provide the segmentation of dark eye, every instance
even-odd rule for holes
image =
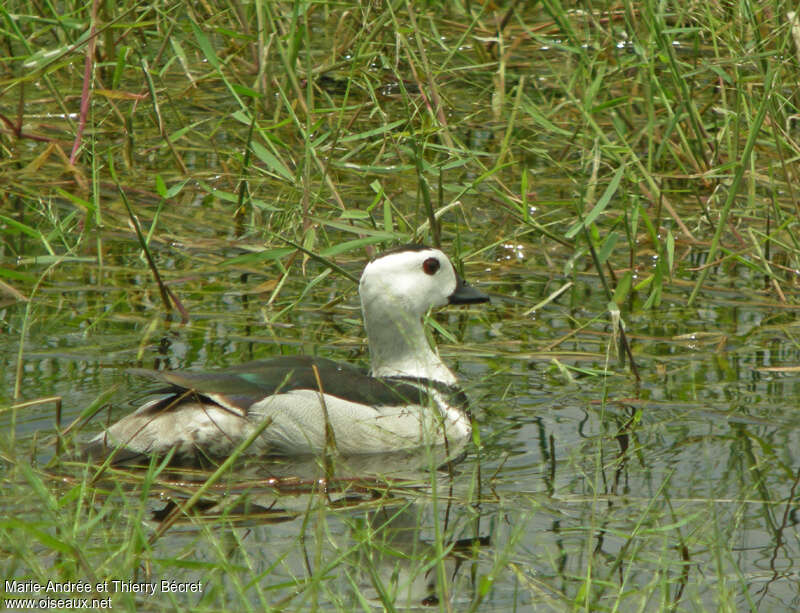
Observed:
[[[440,266],[440,262],[435,258],[432,257],[425,260],[422,266],[425,273],[429,275],[433,275],[439,270]]]

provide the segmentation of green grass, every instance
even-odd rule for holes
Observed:
[[[0,9],[0,346],[4,373],[0,387],[3,577],[100,581],[151,576],[209,582],[201,596],[165,595],[146,600],[115,593],[115,609],[308,609],[401,608],[407,584],[379,570],[402,561],[412,577],[435,577],[440,610],[747,610],[782,610],[791,600],[788,582],[799,552],[791,520],[797,487],[797,385],[779,369],[797,365],[798,175],[798,50],[788,2],[672,3],[452,2],[209,2],[197,4],[6,2]],[[481,437],[449,486],[422,475],[412,484],[341,485],[353,498],[340,506],[304,482],[307,505],[278,512],[241,512],[234,503],[160,531],[150,517],[159,495],[189,502],[203,485],[175,486],[158,470],[95,479],[94,470],[48,460],[55,445],[53,398],[60,398],[68,443],[97,408],[126,412],[133,382],[117,372],[126,366],[213,367],[274,353],[315,353],[366,363],[355,298],[360,265],[382,248],[414,239],[442,245],[469,279],[484,283],[496,298],[491,308],[431,319],[444,356],[467,374]],[[391,522],[374,518],[402,510],[415,537],[397,545]],[[493,542],[452,552],[452,541],[491,534]],[[243,493],[235,472],[225,471],[215,485]],[[260,474],[249,494],[262,494],[272,486]]]

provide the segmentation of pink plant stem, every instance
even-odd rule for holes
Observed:
[[[80,117],[74,143],[69,160],[70,164],[74,164],[80,147],[88,113],[91,93],[90,86],[92,78],[94,62],[94,56],[96,41],[96,20],[98,0],[94,0],[92,4],[90,34],[87,43],[85,60],[84,75],[81,98]]]

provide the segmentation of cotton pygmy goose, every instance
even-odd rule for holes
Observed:
[[[360,279],[359,292],[371,359],[371,371],[368,375],[354,366],[316,357],[282,356],[211,372],[135,370],[166,385],[154,398],[91,440],[86,447],[88,457],[99,458],[114,452],[114,461],[128,461],[175,451],[172,460],[187,464],[226,457],[267,419],[271,420],[247,450],[248,454],[283,455],[319,454],[331,446],[342,455],[382,453],[409,450],[426,444],[460,447],[469,437],[471,430],[466,398],[455,377],[428,342],[421,319],[430,308],[487,302],[489,297],[460,279],[444,252],[420,245],[409,245],[383,253],[366,266]]]

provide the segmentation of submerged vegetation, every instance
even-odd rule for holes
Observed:
[[[442,610],[781,611],[797,608],[800,361],[795,318],[800,264],[800,23],[791,2],[658,2],[460,1],[112,3],[40,3],[12,0],[0,6],[0,419],[0,567],[5,597],[110,598],[116,610],[391,610],[422,604]],[[465,382],[478,428],[466,459],[440,472],[433,457],[284,463],[178,474],[157,462],[139,473],[69,461],[75,440],[128,410],[140,384],[124,368],[211,368],[280,353],[306,353],[366,364],[354,282],[364,261],[384,247],[416,240],[442,245],[469,279],[493,294],[493,307],[430,315],[443,355]],[[35,592],[50,581],[67,587],[90,583],[90,594]]]

